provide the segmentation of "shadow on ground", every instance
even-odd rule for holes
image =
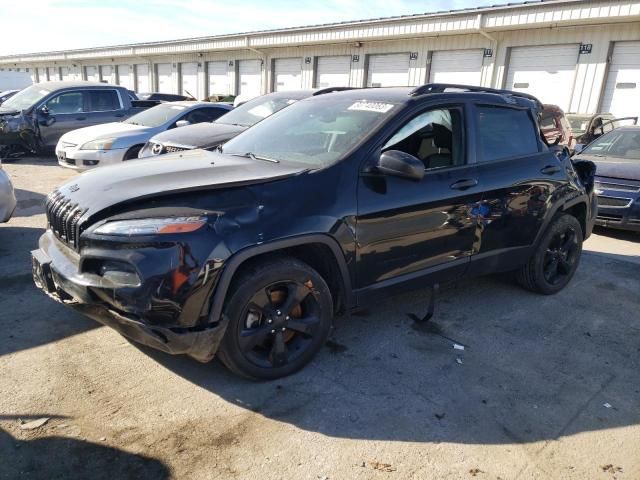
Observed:
[[[15,192],[17,203],[16,209],[13,215],[13,218],[20,217],[26,217],[36,215],[43,213],[46,199],[46,195],[39,193],[21,189],[15,189]]]
[[[46,344],[99,327],[97,323],[52,300],[35,286],[32,279],[30,250],[37,248],[38,239],[45,229],[23,227],[1,226],[0,231],[0,330],[2,334],[0,341],[0,355],[6,354]]]
[[[175,373],[230,402],[274,420],[333,437],[420,442],[452,442],[470,444],[505,444],[544,441],[574,434],[640,424],[640,326],[638,322],[640,273],[632,263],[585,254],[578,274],[571,286],[557,296],[545,297],[523,291],[506,277],[491,277],[461,283],[444,291],[435,319],[427,326],[415,325],[406,313],[422,314],[426,309],[425,291],[404,295],[375,305],[367,314],[339,320],[333,339],[315,361],[298,374],[276,382],[256,383],[235,377],[218,364],[199,364],[185,357],[172,357],[140,346],[144,352]],[[466,347],[456,351],[447,337]]]
[[[145,479],[161,480],[170,478],[169,468],[162,462],[157,459],[78,439],[54,436],[40,437],[24,440],[15,438],[9,433],[0,428],[0,452],[2,452],[2,466],[0,470],[0,479],[15,479],[19,478],[42,479]]]

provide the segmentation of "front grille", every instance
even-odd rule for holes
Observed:
[[[595,185],[597,188],[609,190],[614,190],[628,192],[640,192],[640,186],[628,184],[624,184],[608,182],[601,182],[597,181]]]
[[[619,222],[623,219],[622,215],[608,214],[598,214],[597,217],[598,220],[603,220],[609,222]]]
[[[172,153],[179,152],[183,151],[188,150],[187,148],[168,145],[164,147],[165,153]]]
[[[60,191],[56,190],[48,196],[45,206],[48,226],[57,238],[73,248],[77,250],[79,233],[78,224],[80,218],[86,210],[81,207],[64,196]]]
[[[632,199],[627,198],[623,198],[602,196],[598,196],[598,205],[601,206],[611,207],[618,208],[624,208],[628,207],[632,203]]]

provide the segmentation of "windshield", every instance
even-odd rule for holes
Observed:
[[[217,123],[245,126],[252,126],[265,118],[282,109],[296,102],[298,99],[282,97],[274,97],[267,95],[253,99],[234,109],[217,120]]]
[[[22,111],[31,107],[52,92],[36,84],[26,88],[8,99],[0,107],[2,109]]]
[[[167,103],[152,107],[137,114],[123,121],[125,123],[149,127],[158,127],[173,119],[175,119],[185,111],[187,107],[183,105],[178,105]]]
[[[374,131],[389,115],[395,104],[384,102],[355,101],[351,98],[327,98],[317,97],[312,100],[301,101],[249,129],[225,144],[223,150],[225,154],[245,155],[251,153],[257,158],[285,161],[305,164],[314,169],[324,167],[341,159],[362,140]]]
[[[589,145],[581,154],[598,156],[602,157],[607,156],[636,160],[640,160],[640,129],[632,130],[616,130],[602,136]]]

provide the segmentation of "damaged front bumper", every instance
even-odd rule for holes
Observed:
[[[114,329],[124,336],[134,341],[170,354],[185,354],[201,362],[206,362],[212,359],[225,332],[223,322],[189,326],[165,325],[157,324],[142,315],[137,315],[119,310],[105,301],[105,292],[112,291],[115,298],[118,287],[95,275],[79,273],[79,256],[58,244],[48,230],[40,240],[40,249],[32,251],[32,273],[35,284],[52,298],[101,323]],[[142,286],[140,294],[145,291]]]
[[[36,153],[40,150],[40,142],[39,129],[36,121],[31,114],[24,112],[2,112],[0,115],[0,157],[9,158],[18,156],[24,154],[25,152]]]

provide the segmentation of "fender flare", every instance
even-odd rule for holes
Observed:
[[[555,205],[547,214],[540,229],[539,229],[534,242],[534,246],[538,245],[550,224],[557,214],[559,212],[563,212],[581,203],[585,205],[587,214],[587,218],[584,219],[587,224],[589,220],[590,205],[589,196],[585,194],[582,194],[574,198]]]
[[[220,277],[214,289],[209,316],[209,323],[226,322],[222,317],[222,311],[232,279],[241,265],[248,260],[262,254],[274,252],[287,248],[315,243],[319,243],[329,247],[337,263],[340,275],[343,281],[345,305],[348,310],[353,304],[353,292],[349,272],[343,251],[336,240],[331,236],[324,234],[307,234],[274,241],[240,250],[232,255],[225,263]]]

